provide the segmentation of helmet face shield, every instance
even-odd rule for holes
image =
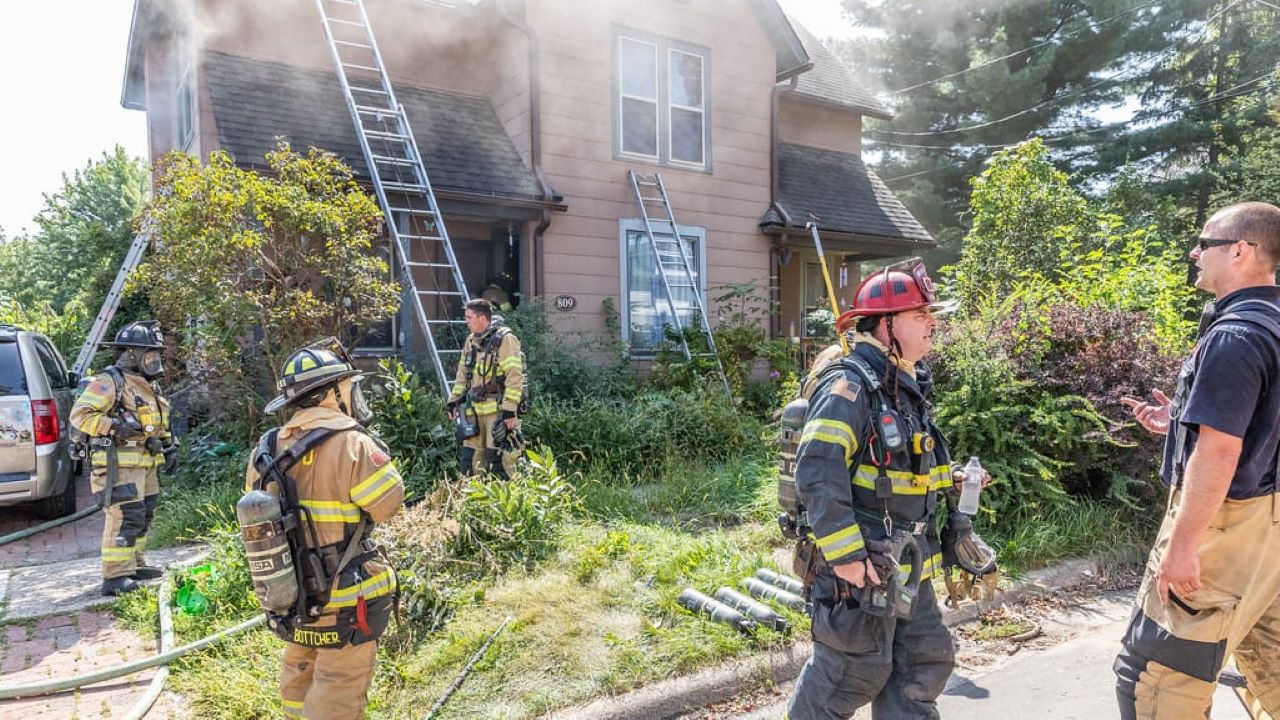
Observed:
[[[163,353],[159,350],[153,349],[149,349],[141,353],[141,358],[136,361],[136,365],[143,375],[149,378],[154,378],[164,374],[165,370],[163,362]]]
[[[355,377],[348,383],[341,383],[340,388],[344,386],[349,387],[349,396],[346,400],[347,409],[351,417],[361,425],[366,427],[373,421],[373,413],[367,403],[361,387],[361,377]]]

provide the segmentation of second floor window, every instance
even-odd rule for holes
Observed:
[[[620,156],[646,159],[665,164],[684,165],[702,168],[708,167],[707,51],[659,39],[620,34],[617,38],[617,119],[616,150]]]

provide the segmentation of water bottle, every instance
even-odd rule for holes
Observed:
[[[977,456],[972,456],[963,469],[965,477],[961,490],[961,495],[958,506],[959,512],[972,516],[977,513],[979,506],[979,498],[982,487],[982,481],[985,474]]]

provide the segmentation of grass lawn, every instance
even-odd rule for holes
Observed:
[[[370,697],[370,718],[422,717],[474,653],[505,619],[513,619],[438,717],[445,718],[526,718],[712,665],[735,656],[760,651],[788,642],[788,638],[767,628],[748,635],[687,613],[675,600],[686,586],[711,594],[720,586],[733,586],[760,567],[778,568],[776,559],[787,547],[775,524],[775,469],[763,454],[709,467],[691,467],[642,482],[591,472],[569,478],[575,505],[538,561],[508,565],[503,572],[468,572],[466,563],[447,565],[450,576],[425,577],[415,568],[404,574],[406,588],[433,587],[431,600],[448,611],[410,613],[384,637],[377,676]],[[198,489],[187,496],[173,487],[160,511],[169,512],[164,539],[204,535],[213,541],[215,563],[224,570],[208,589],[215,606],[211,615],[176,618],[180,643],[242,620],[255,610],[230,512],[206,507],[210,501],[224,508],[238,496],[241,470],[232,459],[209,460]],[[201,718],[266,718],[280,715],[276,687],[281,641],[261,629],[176,664],[170,685],[193,702]],[[1100,548],[1127,547],[1146,540],[1117,510],[1080,502],[993,540],[1007,569],[1015,572]],[[406,510],[388,529],[407,558],[420,552],[426,567],[439,566],[426,555],[445,551],[448,532],[416,545],[414,539],[441,529],[430,502]],[[155,600],[149,592],[136,593],[119,606],[121,617],[144,633],[155,627]],[[783,610],[797,637],[807,636],[808,622],[804,615]]]

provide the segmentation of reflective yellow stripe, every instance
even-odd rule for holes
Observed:
[[[943,561],[941,553],[937,553],[924,559],[921,575],[921,581],[930,579],[942,571]]]
[[[392,593],[396,586],[396,579],[394,573],[390,570],[385,570],[355,585],[334,590],[330,596],[330,602],[325,606],[326,610],[338,608],[355,606],[359,596],[363,595],[367,600]]]
[[[82,393],[80,397],[81,401],[85,401],[86,404],[100,409],[108,405],[108,396],[103,395],[87,388]]]
[[[149,468],[159,466],[163,461],[163,455],[154,455],[140,450],[119,450],[118,455],[118,466],[122,468]],[[107,467],[107,450],[94,450],[91,456],[91,463],[96,467]]]
[[[841,421],[822,418],[816,418],[806,423],[800,439],[801,445],[811,441],[819,441],[837,445],[843,447],[846,463],[850,461],[852,454],[858,447],[856,437],[848,424]]]
[[[135,547],[117,547],[113,546],[109,547],[101,547],[101,559],[108,562],[118,562],[131,560],[135,555]]]
[[[337,501],[328,501],[308,500],[304,499],[299,503],[309,511],[314,521],[319,522],[336,522],[355,523],[359,522],[361,514],[359,506],[353,503],[348,503]]]
[[[517,387],[513,387],[504,389],[504,399],[510,401],[518,401],[521,399],[522,393],[521,389]]]
[[[498,411],[498,402],[495,400],[483,400],[473,404],[474,411],[479,415],[483,415],[496,414]]]
[[[940,490],[949,488],[953,486],[954,481],[950,467],[946,465],[936,467],[931,471],[930,475],[932,479],[931,487],[936,490]]]
[[[502,360],[499,364],[499,368],[501,372],[506,372],[512,369],[521,367],[521,361],[519,356],[513,356]]]
[[[892,492],[896,495],[925,495],[932,489],[939,489],[946,486],[942,485],[940,481],[933,476],[936,469],[928,474],[917,475],[908,471],[894,470],[887,470],[886,475],[892,480]],[[855,486],[867,489],[874,490],[878,469],[870,465],[860,465],[852,481]],[[942,468],[945,473],[949,483],[949,469]]]
[[[303,712],[304,702],[302,701],[282,700],[282,708],[285,714],[289,716],[302,718],[304,717]]]
[[[351,490],[351,498],[355,504],[366,507],[371,505],[400,481],[401,477],[393,462],[388,462]]]
[[[838,531],[816,539],[815,543],[828,561],[834,561],[863,549],[865,544],[859,526],[855,524]]]

